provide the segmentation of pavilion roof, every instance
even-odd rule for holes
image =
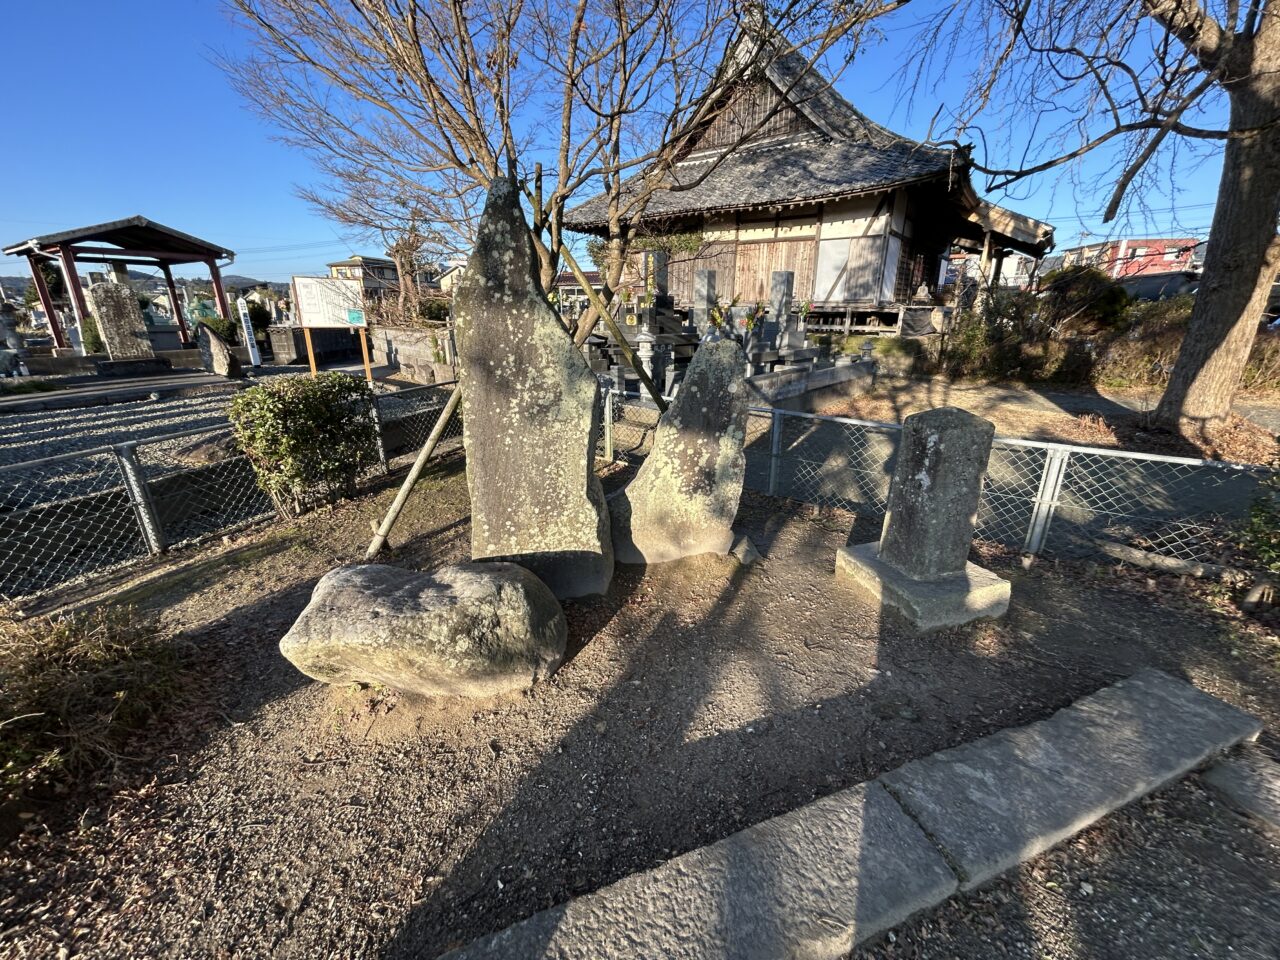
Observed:
[[[136,215],[129,218],[51,233],[20,241],[3,248],[4,255],[24,255],[51,256],[56,247],[95,242],[104,243],[130,251],[143,251],[160,255],[168,262],[193,262],[211,259],[231,259],[234,255],[233,251],[156,222],[140,215]]]

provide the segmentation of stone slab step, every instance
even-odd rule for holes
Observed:
[[[941,902],[958,889],[955,877],[937,850],[880,785],[869,783],[845,790],[691,852],[598,891],[533,916],[516,925],[446,955],[451,959],[556,957],[560,960],[618,960],[720,957],[738,960],[774,960],[779,957],[842,958],[854,943],[900,923],[912,913]]]
[[[1233,806],[1257,818],[1273,830],[1280,831],[1280,765],[1271,760],[1255,748],[1244,748],[1210,767],[1204,775],[1204,780],[1220,792]]]
[[[1182,681],[1150,668],[1080,700],[1045,720],[998,734],[906,764],[881,780],[948,855],[966,890],[977,886],[1084,829],[1098,819],[1194,769],[1240,741],[1255,738],[1262,728],[1256,719]]]
[[[872,782],[847,789],[517,923],[446,955],[449,960],[521,957],[566,960],[632,960],[637,957],[742,960],[843,958],[851,947],[1040,852],[1119,807],[1194,768],[1218,752],[1257,735],[1261,726],[1246,714],[1164,674],[1148,669],[1063,709],[1049,719],[1007,731],[908,764]]]

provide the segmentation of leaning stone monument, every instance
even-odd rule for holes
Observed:
[[[508,563],[466,563],[443,567],[428,575],[381,564],[340,567],[321,577],[304,611],[280,643],[281,653],[303,673],[324,683],[377,682],[396,690],[422,696],[487,696],[528,687],[553,673],[564,657],[568,627],[559,603],[544,584],[523,567]]]
[[[124,284],[108,282],[102,282],[91,285],[89,292],[93,313],[101,337],[111,361],[155,358],[155,355],[148,337],[143,317],[133,290]]]
[[[197,344],[203,365],[208,372],[231,379],[243,379],[245,375],[239,357],[234,353],[229,344],[206,323],[200,322],[197,328]]]
[[[592,468],[601,427],[598,382],[541,290],[534,274],[534,253],[515,184],[501,177],[492,184],[478,230],[476,245],[453,299],[468,483],[472,509],[472,558],[511,560],[535,572],[560,599],[605,592],[612,577],[614,562],[605,497]]]
[[[847,546],[837,551],[837,574],[852,581],[876,599],[897,609],[921,631],[957,625],[979,618],[1000,616],[1008,609],[1010,582],[967,560],[995,428],[990,422],[958,408],[944,407],[909,416],[904,423],[880,541]]]
[[[619,563],[659,563],[703,553],[727,554],[733,545],[732,524],[737,511],[745,476],[744,440],[748,410],[744,350],[734,341],[712,335],[698,347],[676,399],[659,422],[651,452],[630,484],[610,498],[614,547]]]

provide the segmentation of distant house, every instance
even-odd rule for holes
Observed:
[[[1053,227],[981,200],[970,183],[965,153],[918,143],[876,124],[849,103],[797,53],[775,58],[755,76],[724,92],[721,111],[709,123],[689,133],[671,175],[675,188],[655,193],[639,225],[649,235],[701,233],[703,245],[697,253],[671,259],[668,288],[679,306],[691,302],[694,271],[714,268],[719,298],[747,303],[767,300],[772,271],[794,271],[796,299],[811,301],[815,313],[890,322],[920,290],[939,301],[951,250],[980,253],[984,272],[993,273],[1009,250],[1038,258],[1053,246]],[[605,198],[600,195],[567,212],[564,225],[573,231],[604,236],[607,230]]]
[[[451,296],[457,284],[461,279],[465,271],[465,262],[456,262],[446,266],[439,275],[437,280],[440,290],[445,294]]]
[[[397,296],[399,291],[399,280],[394,262],[388,258],[357,255],[325,265],[331,278],[362,280],[366,299],[379,299]],[[440,287],[430,268],[424,267],[419,270],[416,280],[421,293],[438,292]]]
[[[1196,237],[1164,237],[1160,238],[1132,238],[1109,240],[1063,249],[1045,268],[1068,267],[1082,265],[1093,266],[1116,279],[1189,271],[1195,267],[1201,243]]]

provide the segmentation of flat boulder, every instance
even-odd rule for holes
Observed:
[[[601,428],[598,381],[544,294],[534,273],[534,252],[515,184],[501,177],[493,182],[478,229],[475,247],[453,299],[467,477],[471,503],[471,558],[509,560],[531,569],[560,599],[606,592],[614,570],[608,513],[601,484],[592,469]]]
[[[644,564],[665,562],[703,553],[728,554],[734,542],[733,526],[745,478],[744,439],[749,406],[743,349],[733,340],[724,339],[705,340],[696,351],[677,396],[658,423],[653,448],[632,482],[609,499],[615,554],[618,562]]]
[[[426,697],[445,696],[483,697],[526,688],[554,673],[564,657],[568,624],[553,593],[533,573],[511,562],[459,563],[425,573],[379,564],[339,567],[320,579],[307,606],[279,645],[284,656],[308,677],[327,683],[378,683],[399,691]]]
[[[240,360],[232,350],[229,344],[206,323],[200,322],[197,328],[197,339],[203,365],[208,372],[231,379],[241,379],[245,377]]]

